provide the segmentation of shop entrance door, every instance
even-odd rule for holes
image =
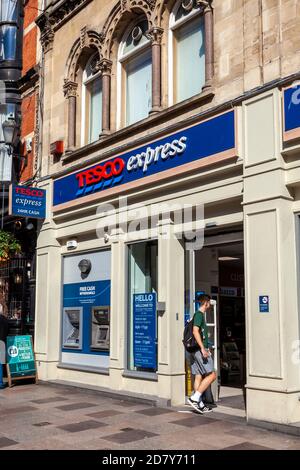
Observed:
[[[210,241],[208,236],[204,246],[201,250],[192,251],[186,250],[186,270],[185,277],[186,281],[185,290],[186,294],[185,303],[186,320],[192,317],[197,308],[196,298],[199,293],[206,293],[212,297],[212,307],[205,317],[209,330],[209,345],[213,355],[215,367],[219,378],[213,385],[212,389],[215,400],[221,399],[222,404],[228,403],[242,409],[245,401],[243,397],[245,382],[246,347],[245,330],[245,305],[243,241],[237,237],[234,241],[230,238],[227,244],[224,236],[222,236],[222,243],[215,243],[216,239]],[[187,368],[187,386],[191,382],[188,366]],[[187,387],[187,395],[192,386]]]
[[[186,295],[185,302],[185,323],[191,318],[198,309],[197,298],[201,293],[207,293],[207,290],[196,290],[197,286],[196,281],[195,250],[188,250],[186,253],[186,271],[185,275],[186,285],[185,291]],[[211,309],[206,314],[206,321],[208,329],[209,348],[212,354],[214,362],[214,366],[218,376],[219,376],[219,364],[218,333],[217,304],[217,298],[216,296],[211,299]],[[193,386],[193,379],[191,376],[189,369],[189,365],[190,359],[188,353],[186,356],[187,378],[186,390],[188,395],[191,391]],[[216,402],[218,399],[218,381],[215,381],[212,386],[212,392]]]

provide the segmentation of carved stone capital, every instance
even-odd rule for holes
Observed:
[[[54,32],[49,30],[48,32],[41,35],[41,43],[44,54],[52,50],[53,48],[54,36]]]
[[[147,31],[147,35],[150,39],[152,43],[152,45],[160,45],[164,31],[162,28],[155,26],[154,27]]]
[[[54,38],[55,34],[51,23],[48,14],[44,14],[36,20],[36,22],[41,31],[41,35],[40,39],[43,51],[45,53],[49,52],[53,47]]]
[[[110,76],[111,75],[112,67],[112,61],[105,58],[103,58],[98,62],[99,70],[101,71],[102,75],[102,76],[106,75]]]
[[[196,0],[197,5],[201,8],[204,13],[212,10],[212,0]]]
[[[65,97],[68,99],[72,97],[76,97],[77,95],[78,83],[71,81],[65,80],[63,89]]]

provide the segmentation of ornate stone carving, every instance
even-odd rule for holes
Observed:
[[[39,114],[40,106],[40,91],[39,87],[37,87],[35,92],[36,98],[35,119],[35,123],[34,144],[34,160],[33,165],[35,173],[37,173],[40,154],[40,112]]]
[[[196,0],[197,5],[204,11],[207,9],[211,9],[212,7],[212,0]]]
[[[104,26],[103,31],[104,40],[102,49],[102,53],[104,58],[109,59],[112,45],[116,29],[123,18],[125,12],[135,12],[135,13],[139,11],[144,14],[148,21],[149,29],[153,28],[152,14],[155,6],[156,0],[121,0],[112,10]]]
[[[161,43],[162,38],[164,30],[162,28],[155,26],[151,28],[151,29],[147,31],[147,35],[150,39],[153,45],[157,44],[160,45]]]
[[[127,0],[121,0],[121,10],[123,14],[125,12],[123,11],[129,10],[129,1]]]
[[[85,46],[86,48],[87,40],[87,27],[85,27],[81,29],[80,34],[80,47],[82,50]]]
[[[156,0],[155,5],[153,12],[153,23],[154,25],[159,27],[161,25],[161,21],[162,15],[165,5],[166,4],[168,0]]]
[[[53,27],[50,21],[49,15],[48,14],[44,14],[36,20],[36,22],[41,31],[41,35],[40,39],[43,51],[45,53],[49,52],[53,48],[54,34]]]
[[[64,0],[58,4],[54,4],[49,7],[46,12],[39,16],[36,21],[37,24],[41,30],[42,35],[43,33],[43,17],[48,16],[53,29],[55,31],[60,28],[60,26],[70,19],[71,17],[75,15],[83,8],[93,0]]]
[[[64,81],[64,86],[63,88],[64,94],[67,99],[71,97],[77,97],[77,93],[78,85],[77,83],[72,81],[68,81],[66,78]]]
[[[82,52],[86,48],[93,48],[98,51],[99,57],[101,57],[101,53],[103,40],[103,35],[98,33],[95,31],[88,30],[87,28],[83,28],[81,31],[80,37],[76,40],[72,48],[67,61],[66,72],[65,78],[69,81],[76,82],[76,73],[78,61]]]
[[[112,66],[112,61],[111,61],[107,59],[101,59],[99,62],[99,70],[101,71],[102,75],[102,76],[107,75],[111,76]]]

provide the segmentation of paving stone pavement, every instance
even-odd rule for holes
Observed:
[[[235,450],[267,450],[271,449],[300,450],[300,438],[264,430],[247,425],[243,417],[225,414],[216,410],[208,416],[202,416],[195,413],[188,407],[177,409],[156,408],[140,403],[127,402],[123,400],[106,397],[97,392],[51,384],[25,385],[18,385],[10,389],[0,390],[0,450],[68,450],[140,450],[218,450],[222,449]],[[235,400],[229,401],[228,405],[239,409],[241,404]]]

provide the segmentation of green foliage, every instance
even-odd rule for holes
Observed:
[[[12,233],[4,231],[5,230],[0,230],[0,261],[5,261],[9,260],[12,256],[21,252],[21,246],[19,242]]]

